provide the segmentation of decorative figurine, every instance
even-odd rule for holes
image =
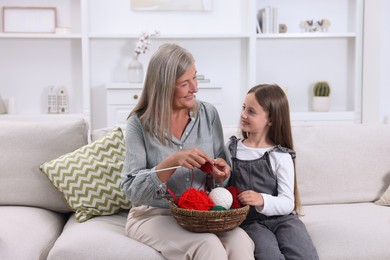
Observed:
[[[47,100],[48,104],[48,112],[49,114],[53,114],[58,113],[58,109],[57,96],[54,85],[53,87],[52,85],[48,94]]]
[[[62,86],[58,88],[57,93],[58,93],[57,95],[58,113],[68,113],[68,96],[66,90],[64,86]]]

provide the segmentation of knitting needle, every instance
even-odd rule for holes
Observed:
[[[181,167],[183,166],[173,166],[175,167],[171,167],[155,170],[154,171],[154,172],[158,172],[170,170],[176,169]]]

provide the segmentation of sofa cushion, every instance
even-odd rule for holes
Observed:
[[[120,212],[122,213],[108,216],[98,216],[80,224],[73,215],[65,225],[63,232],[56,242],[49,254],[48,260],[83,260],[87,259],[102,260],[146,259],[150,260],[159,259],[165,259],[158,252],[151,248],[126,236],[125,233],[125,225],[127,217],[127,212]]]
[[[76,219],[81,222],[85,221],[97,215],[108,215],[116,213],[121,209],[130,209],[131,203],[120,189],[121,181],[121,173],[123,165],[125,150],[124,138],[120,128],[116,128],[100,139],[90,144],[84,146],[74,151],[49,162],[43,164],[39,167],[48,177],[56,188],[62,192],[69,206],[76,214]]]
[[[314,126],[293,126],[294,145],[296,152],[297,178],[303,204],[338,203],[369,202],[373,202],[379,198],[388,186],[390,181],[390,162],[389,158],[390,144],[390,125],[345,125],[341,126],[335,125],[318,125]]]
[[[390,208],[379,206],[373,203],[354,203],[350,204],[316,205],[303,206],[303,211],[304,215],[301,219],[305,224],[319,255],[319,259],[390,259],[390,249],[389,245],[390,237]]]
[[[114,129],[112,128],[114,127],[107,127],[103,128],[95,129],[91,132],[91,141],[93,142],[104,137],[105,136]],[[125,132],[121,129],[124,135],[125,137]]]
[[[224,140],[225,144],[229,141],[230,137],[234,135],[235,136],[239,138],[240,136],[241,138],[241,132],[239,127],[230,125],[232,126],[224,126],[223,129]]]
[[[33,206],[40,207],[60,212],[71,212],[61,193],[56,190],[44,174],[39,171],[40,164],[58,157],[63,154],[73,151],[87,143],[87,136],[88,128],[86,122],[82,119],[60,122],[28,122],[0,121],[0,205],[10,205]]]
[[[386,206],[390,206],[390,186],[389,186],[383,195],[376,201],[374,202],[378,205]]]
[[[32,207],[18,206],[0,206],[0,259],[45,259],[54,243],[61,233],[67,219],[61,214],[44,209]]]

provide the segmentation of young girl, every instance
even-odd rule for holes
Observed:
[[[292,135],[289,114],[289,107],[287,98],[284,92],[279,86],[265,84],[256,86],[249,90],[245,98],[241,115],[241,128],[243,139],[238,139],[233,135],[227,145],[230,154],[232,167],[232,174],[229,185],[235,186],[242,191],[238,196],[239,201],[245,205],[250,205],[250,212],[241,227],[246,231],[255,243],[255,259],[318,259],[318,255],[304,224],[298,217],[299,209],[299,198],[296,178]]]

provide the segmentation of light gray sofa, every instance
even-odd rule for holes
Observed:
[[[0,121],[0,260],[69,259],[75,260],[98,259],[164,259],[157,251],[125,236],[124,228],[128,212],[123,212],[109,216],[99,216],[82,223],[77,222],[74,215],[67,206],[61,193],[56,190],[46,176],[38,170],[39,165],[85,145],[88,141],[88,126],[83,120],[43,123]],[[390,259],[390,207],[380,206],[374,203],[390,184],[390,125],[370,126],[355,125],[353,126],[297,126],[293,128],[297,155],[298,178],[305,215],[302,219],[307,226],[319,253],[320,259]],[[237,134],[237,129],[226,127],[224,131],[225,141],[233,134]],[[93,131],[92,141],[101,136],[106,131]]]
[[[83,119],[74,121],[47,123],[15,122],[0,121],[0,260],[41,260],[46,259],[71,260],[143,259],[164,259],[158,252],[151,248],[127,237],[124,233],[124,229],[127,216],[126,212],[108,216],[99,216],[82,223],[77,222],[74,215],[68,207],[61,193],[57,191],[46,176],[39,169],[39,165],[74,150],[88,143],[88,126]],[[102,133],[97,133],[97,137]]]

